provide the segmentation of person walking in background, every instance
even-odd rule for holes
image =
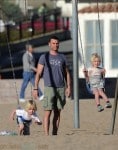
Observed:
[[[25,102],[25,91],[27,86],[30,81],[31,83],[34,87],[35,78],[35,74],[37,71],[36,67],[35,66],[35,59],[33,55],[33,46],[31,44],[27,44],[26,47],[26,51],[23,56],[23,80],[20,93],[20,97],[19,101],[21,102]],[[42,100],[43,96],[43,94],[40,88],[38,88],[39,101],[40,100]]]
[[[48,8],[46,4],[47,3],[41,3],[43,4],[39,7],[38,12],[39,16],[41,16],[47,13],[48,12]]]
[[[91,64],[92,66],[87,70],[85,67],[83,71],[86,79],[86,81],[90,83],[90,89],[95,96],[95,99],[98,111],[99,112],[103,111],[104,109],[100,103],[100,96],[104,99],[106,103],[105,107],[107,108],[111,108],[112,106],[109,100],[108,99],[107,95],[105,94],[103,88],[104,90],[104,81],[105,71],[106,73],[105,69],[100,67],[101,62],[101,58],[100,57],[97,53],[93,53],[91,57]]]
[[[50,122],[50,118],[53,111],[54,114],[53,119],[53,124],[52,135],[57,135],[57,132],[59,127],[60,119],[60,115],[61,111],[66,103],[65,94],[68,98],[71,94],[71,79],[69,71],[67,65],[67,61],[64,54],[62,54],[58,52],[59,46],[59,40],[56,36],[52,36],[49,41],[49,43],[50,51],[45,54],[42,55],[39,60],[37,70],[35,81],[35,88],[33,94],[35,98],[36,98],[38,94],[37,89],[38,91],[38,84],[40,80],[41,75],[43,74],[44,84],[44,97],[43,101],[44,113],[44,117],[43,124],[45,135],[49,135]]]
[[[30,126],[33,119],[35,123],[39,125],[42,125],[42,123],[36,113],[37,109],[37,107],[35,101],[31,100],[29,100],[26,105],[25,111],[24,109],[17,109],[13,110],[10,116],[10,119],[13,120],[14,120],[15,114],[16,116],[18,126],[19,134],[20,135],[30,135]]]

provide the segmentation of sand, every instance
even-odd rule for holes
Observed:
[[[87,100],[89,99],[86,100],[80,100],[79,103],[79,118],[80,128],[75,128],[74,125],[75,122],[74,117],[74,101],[72,100],[67,100],[67,103],[64,109],[61,114],[61,120],[59,129],[58,134],[57,136],[52,136],[51,133],[52,126],[50,126],[50,134],[51,135],[47,136],[44,135],[43,126],[39,126],[35,124],[31,124],[31,135],[29,136],[19,136],[17,135],[11,136],[5,135],[7,136],[0,136],[0,150],[117,150],[118,148],[118,120],[116,116],[116,119],[114,133],[115,134],[109,135],[109,133],[111,125],[112,113],[112,109],[106,109],[102,112],[97,112],[97,111],[94,100],[92,99]],[[0,129],[1,131],[5,130],[17,132],[17,126],[16,121],[11,121],[9,120],[9,116],[11,112],[17,105],[18,104],[14,102],[12,103],[1,103],[0,106]],[[38,114],[40,114],[40,118],[43,118],[43,111],[41,102],[37,101],[38,110]],[[114,103],[114,99],[110,99],[112,104]],[[105,105],[104,101],[101,101],[102,105]],[[24,107],[24,104],[21,104],[22,107]]]

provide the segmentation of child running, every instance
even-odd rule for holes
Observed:
[[[30,135],[30,127],[32,120],[33,119],[35,123],[38,123],[36,124],[41,125],[42,123],[38,117],[36,113],[37,109],[36,103],[32,100],[29,100],[26,105],[26,109],[25,110],[23,109],[17,109],[12,111],[14,112],[12,112],[10,117],[13,121],[16,114],[16,117],[19,131],[19,135]]]
[[[108,99],[107,95],[105,94],[103,88],[104,90],[104,81],[105,71],[106,73],[105,69],[100,67],[101,62],[101,58],[100,57],[97,53],[93,53],[91,57],[91,67],[87,70],[85,67],[83,71],[86,79],[86,81],[90,83],[90,88],[92,92],[95,96],[95,99],[98,111],[99,112],[103,111],[104,109],[100,103],[100,96],[104,99],[106,103],[105,107],[107,108],[111,108],[112,106],[109,100]]]

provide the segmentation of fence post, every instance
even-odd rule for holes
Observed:
[[[54,23],[55,25],[54,30],[57,30],[58,28],[57,21],[58,23],[57,19],[57,15],[58,13],[56,9],[54,9]]]
[[[10,40],[10,25],[8,23],[6,26],[7,32],[7,36],[9,42]]]
[[[69,17],[63,17],[62,20],[63,28],[64,30],[68,30],[69,28]]]
[[[34,24],[35,20],[33,19],[31,19],[31,24],[32,32],[32,36],[34,36],[35,31]]]
[[[66,30],[69,30],[69,17],[67,17],[66,20]]]
[[[22,39],[23,38],[22,29],[22,22],[20,20],[19,25],[19,39]]]
[[[43,27],[43,33],[46,33],[46,16],[44,12],[43,15],[40,17],[42,17]]]

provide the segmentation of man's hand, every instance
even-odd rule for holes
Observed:
[[[67,87],[65,91],[65,95],[68,97],[72,96],[71,95],[71,91],[72,92],[70,87]]]
[[[35,100],[36,99],[38,98],[38,89],[34,89],[32,93],[32,94]]]

